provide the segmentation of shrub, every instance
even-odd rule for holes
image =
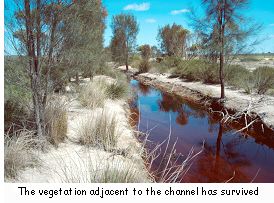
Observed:
[[[142,60],[139,65],[139,72],[141,73],[145,73],[149,71],[151,67],[149,61],[145,60]]]
[[[37,139],[34,139],[34,133],[30,131],[24,130],[19,131],[15,132],[11,135],[6,134],[4,140],[4,173],[5,179],[13,179],[17,177],[19,172],[20,171],[28,167],[33,167],[39,164],[39,160],[35,154],[33,150],[33,149],[37,144]]]
[[[6,132],[10,129],[13,124],[13,130],[18,130],[18,128],[22,128],[23,123],[27,120],[30,116],[26,109],[22,104],[15,100],[6,100],[4,106],[4,124],[5,132]]]
[[[151,62],[151,70],[150,68],[149,72],[156,73],[166,73],[170,71],[171,69],[167,66],[165,65],[167,64],[155,62]]]
[[[237,88],[243,88],[246,93],[251,93],[254,86],[254,82],[253,80],[252,73],[245,68],[239,65],[231,65],[225,67],[225,80],[229,86],[230,85],[233,86]]]
[[[107,151],[111,150],[112,149],[116,146],[117,142],[118,136],[117,128],[118,124],[116,117],[114,115],[110,116],[104,112],[104,110],[100,113],[96,114],[92,114],[92,116],[87,117],[79,123],[78,131],[77,131],[79,139],[79,143],[83,145],[96,147],[101,148],[102,148]]]
[[[179,64],[184,60],[180,57],[174,56],[167,56],[169,57],[165,57],[162,63],[163,63],[167,66],[170,67],[170,68],[179,66]]]
[[[242,62],[256,62],[261,60],[258,58],[256,58],[256,56],[251,57],[253,56],[248,56],[250,57],[246,57],[239,60]]]
[[[219,82],[218,75],[218,68],[217,64],[210,63],[204,60],[198,60],[194,59],[196,60],[189,60],[181,61],[181,63],[173,70],[173,74],[178,75],[183,78],[185,78],[189,80],[194,80],[201,81],[207,83],[217,83]]]
[[[127,84],[123,82],[119,82],[117,81],[107,86],[106,91],[106,95],[107,93],[108,98],[113,99],[119,99],[126,98],[128,96],[129,92],[129,88]]]
[[[129,62],[130,66],[134,68],[138,68],[141,61],[142,61],[141,57],[137,55],[133,55],[129,60]]]
[[[274,87],[274,69],[270,67],[259,67],[253,71],[253,75],[255,83],[255,88],[257,89],[257,93],[260,94],[265,94],[267,91],[268,90]]]
[[[65,101],[59,98],[50,98],[45,110],[46,131],[47,137],[48,135],[49,142],[55,146],[58,146],[58,144],[64,141],[67,136],[67,113]]]

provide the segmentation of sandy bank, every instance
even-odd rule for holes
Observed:
[[[49,182],[54,183],[77,182],[101,182],[105,174],[114,175],[114,181],[119,181],[115,176],[124,176],[129,170],[134,172],[134,177],[129,177],[136,182],[148,182],[149,180],[141,155],[141,148],[140,144],[135,137],[134,133],[129,124],[128,119],[128,106],[126,102],[121,100],[107,100],[102,108],[89,109],[82,107],[76,96],[69,101],[67,110],[68,114],[68,128],[67,139],[56,148],[52,146],[45,153],[41,152],[36,152],[41,161],[40,167],[29,168],[21,173],[17,180],[12,182],[21,182],[40,183]],[[79,127],[79,123],[86,119],[89,115],[95,115],[100,113],[103,111],[108,115],[115,115],[118,122],[117,131],[119,132],[117,145],[114,151],[106,151],[103,149],[81,145],[77,142],[78,138],[77,130]]]
[[[199,96],[214,98],[220,98],[220,85],[214,85],[204,84],[200,82],[190,82],[183,80],[179,78],[169,78],[170,74],[145,73],[134,76],[139,80],[147,84],[164,88],[166,91],[174,93],[184,97],[188,95],[192,97]],[[224,105],[228,109],[238,111],[242,111],[247,109],[251,112],[256,113],[266,125],[274,130],[274,97],[269,96],[265,95],[251,94],[246,94],[240,90],[234,90],[226,87],[226,101]],[[132,74],[137,74],[138,70],[130,67],[128,71]],[[119,70],[125,70],[125,66],[120,66],[122,67],[118,67]]]

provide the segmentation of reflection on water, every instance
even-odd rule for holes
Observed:
[[[205,140],[204,149],[203,153],[196,158],[186,176],[184,177],[183,182],[224,182],[228,180],[231,182],[251,182],[254,178],[254,182],[274,182],[274,145],[273,136],[267,132],[263,134],[256,134],[252,133],[248,136],[243,133],[237,133],[231,128],[220,123],[219,120],[210,115],[198,105],[194,103],[187,102],[177,97],[165,93],[145,85],[141,84],[135,80],[131,80],[131,85],[135,93],[135,97],[131,104],[131,109],[134,113],[132,117],[132,124],[136,126],[139,125],[139,130],[143,132],[150,131],[150,140],[155,144],[163,142],[167,137],[169,133],[170,125],[172,130],[170,142],[172,146],[177,139],[176,147],[176,151],[186,156],[193,145],[198,152],[202,146],[203,140]],[[180,161],[185,161],[182,157]]]

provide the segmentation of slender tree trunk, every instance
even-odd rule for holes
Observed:
[[[226,1],[222,1],[220,5],[219,4],[218,13],[219,33],[219,55],[220,59],[219,70],[219,76],[221,88],[221,99],[222,101],[225,97],[225,93],[224,76],[224,40],[225,22],[225,9]]]
[[[128,71],[128,59],[126,59],[126,71]]]
[[[24,2],[25,10],[25,20],[26,26],[27,40],[26,45],[28,53],[29,61],[29,74],[31,81],[31,86],[33,101],[35,120],[36,128],[38,137],[43,137],[41,136],[45,135],[44,114],[42,107],[41,87],[40,74],[39,65],[38,61],[39,59],[36,54],[40,54],[40,51],[35,50],[35,45],[33,33],[33,22],[31,17],[30,6],[30,2],[29,0],[25,0]],[[35,42],[38,43],[36,48],[40,48],[40,41]],[[37,6],[39,8],[38,11],[37,15],[40,15],[39,11],[40,7],[39,3]],[[38,38],[40,39],[39,35],[38,33]],[[38,3],[40,2],[39,0]]]
[[[78,86],[80,82],[79,81],[79,73],[77,71],[75,78],[76,76],[76,84],[78,84]]]
[[[225,97],[225,92],[224,77],[224,55],[223,51],[221,51],[220,56],[220,66],[219,75],[220,79],[221,91],[221,99],[224,99]]]
[[[129,51],[128,46],[128,42],[126,39],[126,48],[125,46],[126,54],[125,52],[126,60],[126,71],[128,71],[128,65]]]

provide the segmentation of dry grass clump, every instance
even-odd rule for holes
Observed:
[[[62,163],[62,161],[60,162],[61,170],[56,172],[60,178],[61,182],[68,183],[135,183],[148,182],[148,178],[145,171],[133,162],[132,160],[124,159],[122,157],[114,155],[106,155],[102,156],[98,154],[88,154],[87,157],[82,157],[79,154],[80,159],[77,161],[70,157],[72,165],[66,165],[67,162]]]
[[[102,79],[98,79],[94,80],[83,87],[79,95],[79,99],[82,105],[89,108],[94,108],[103,107],[104,103],[106,99],[123,99],[128,97],[129,95],[129,86],[126,82],[126,78],[119,76],[121,75],[116,75],[116,79],[111,78],[111,80]]]
[[[111,151],[112,149],[116,147],[118,138],[118,122],[115,116],[116,115],[112,115],[108,114],[103,110],[103,111],[97,114],[93,114],[90,116],[88,116],[80,122],[80,124],[78,127],[78,131],[79,143],[83,145],[95,147],[102,148],[107,151]]]
[[[57,146],[62,142],[64,141],[67,136],[67,130],[68,124],[67,117],[66,102],[63,100],[59,98],[51,98],[48,103],[45,110],[46,130],[46,132],[49,142],[55,146]]]
[[[143,173],[133,164],[129,162],[122,162],[116,159],[112,160],[114,161],[107,162],[107,164],[102,169],[97,171],[98,173],[94,178],[93,182],[98,183],[140,183],[144,181],[144,173]]]
[[[39,160],[37,156],[35,155],[34,150],[38,143],[38,141],[35,137],[34,132],[25,130],[23,130],[15,132],[11,135],[6,134],[4,138],[4,173],[5,179],[13,179],[17,177],[19,172],[20,171],[28,167],[33,167],[39,165]]]
[[[81,103],[84,107],[93,108],[101,107],[104,105],[104,101],[107,99],[106,90],[106,86],[107,84],[102,80],[97,80],[89,83],[82,88],[79,94],[79,99]]]

